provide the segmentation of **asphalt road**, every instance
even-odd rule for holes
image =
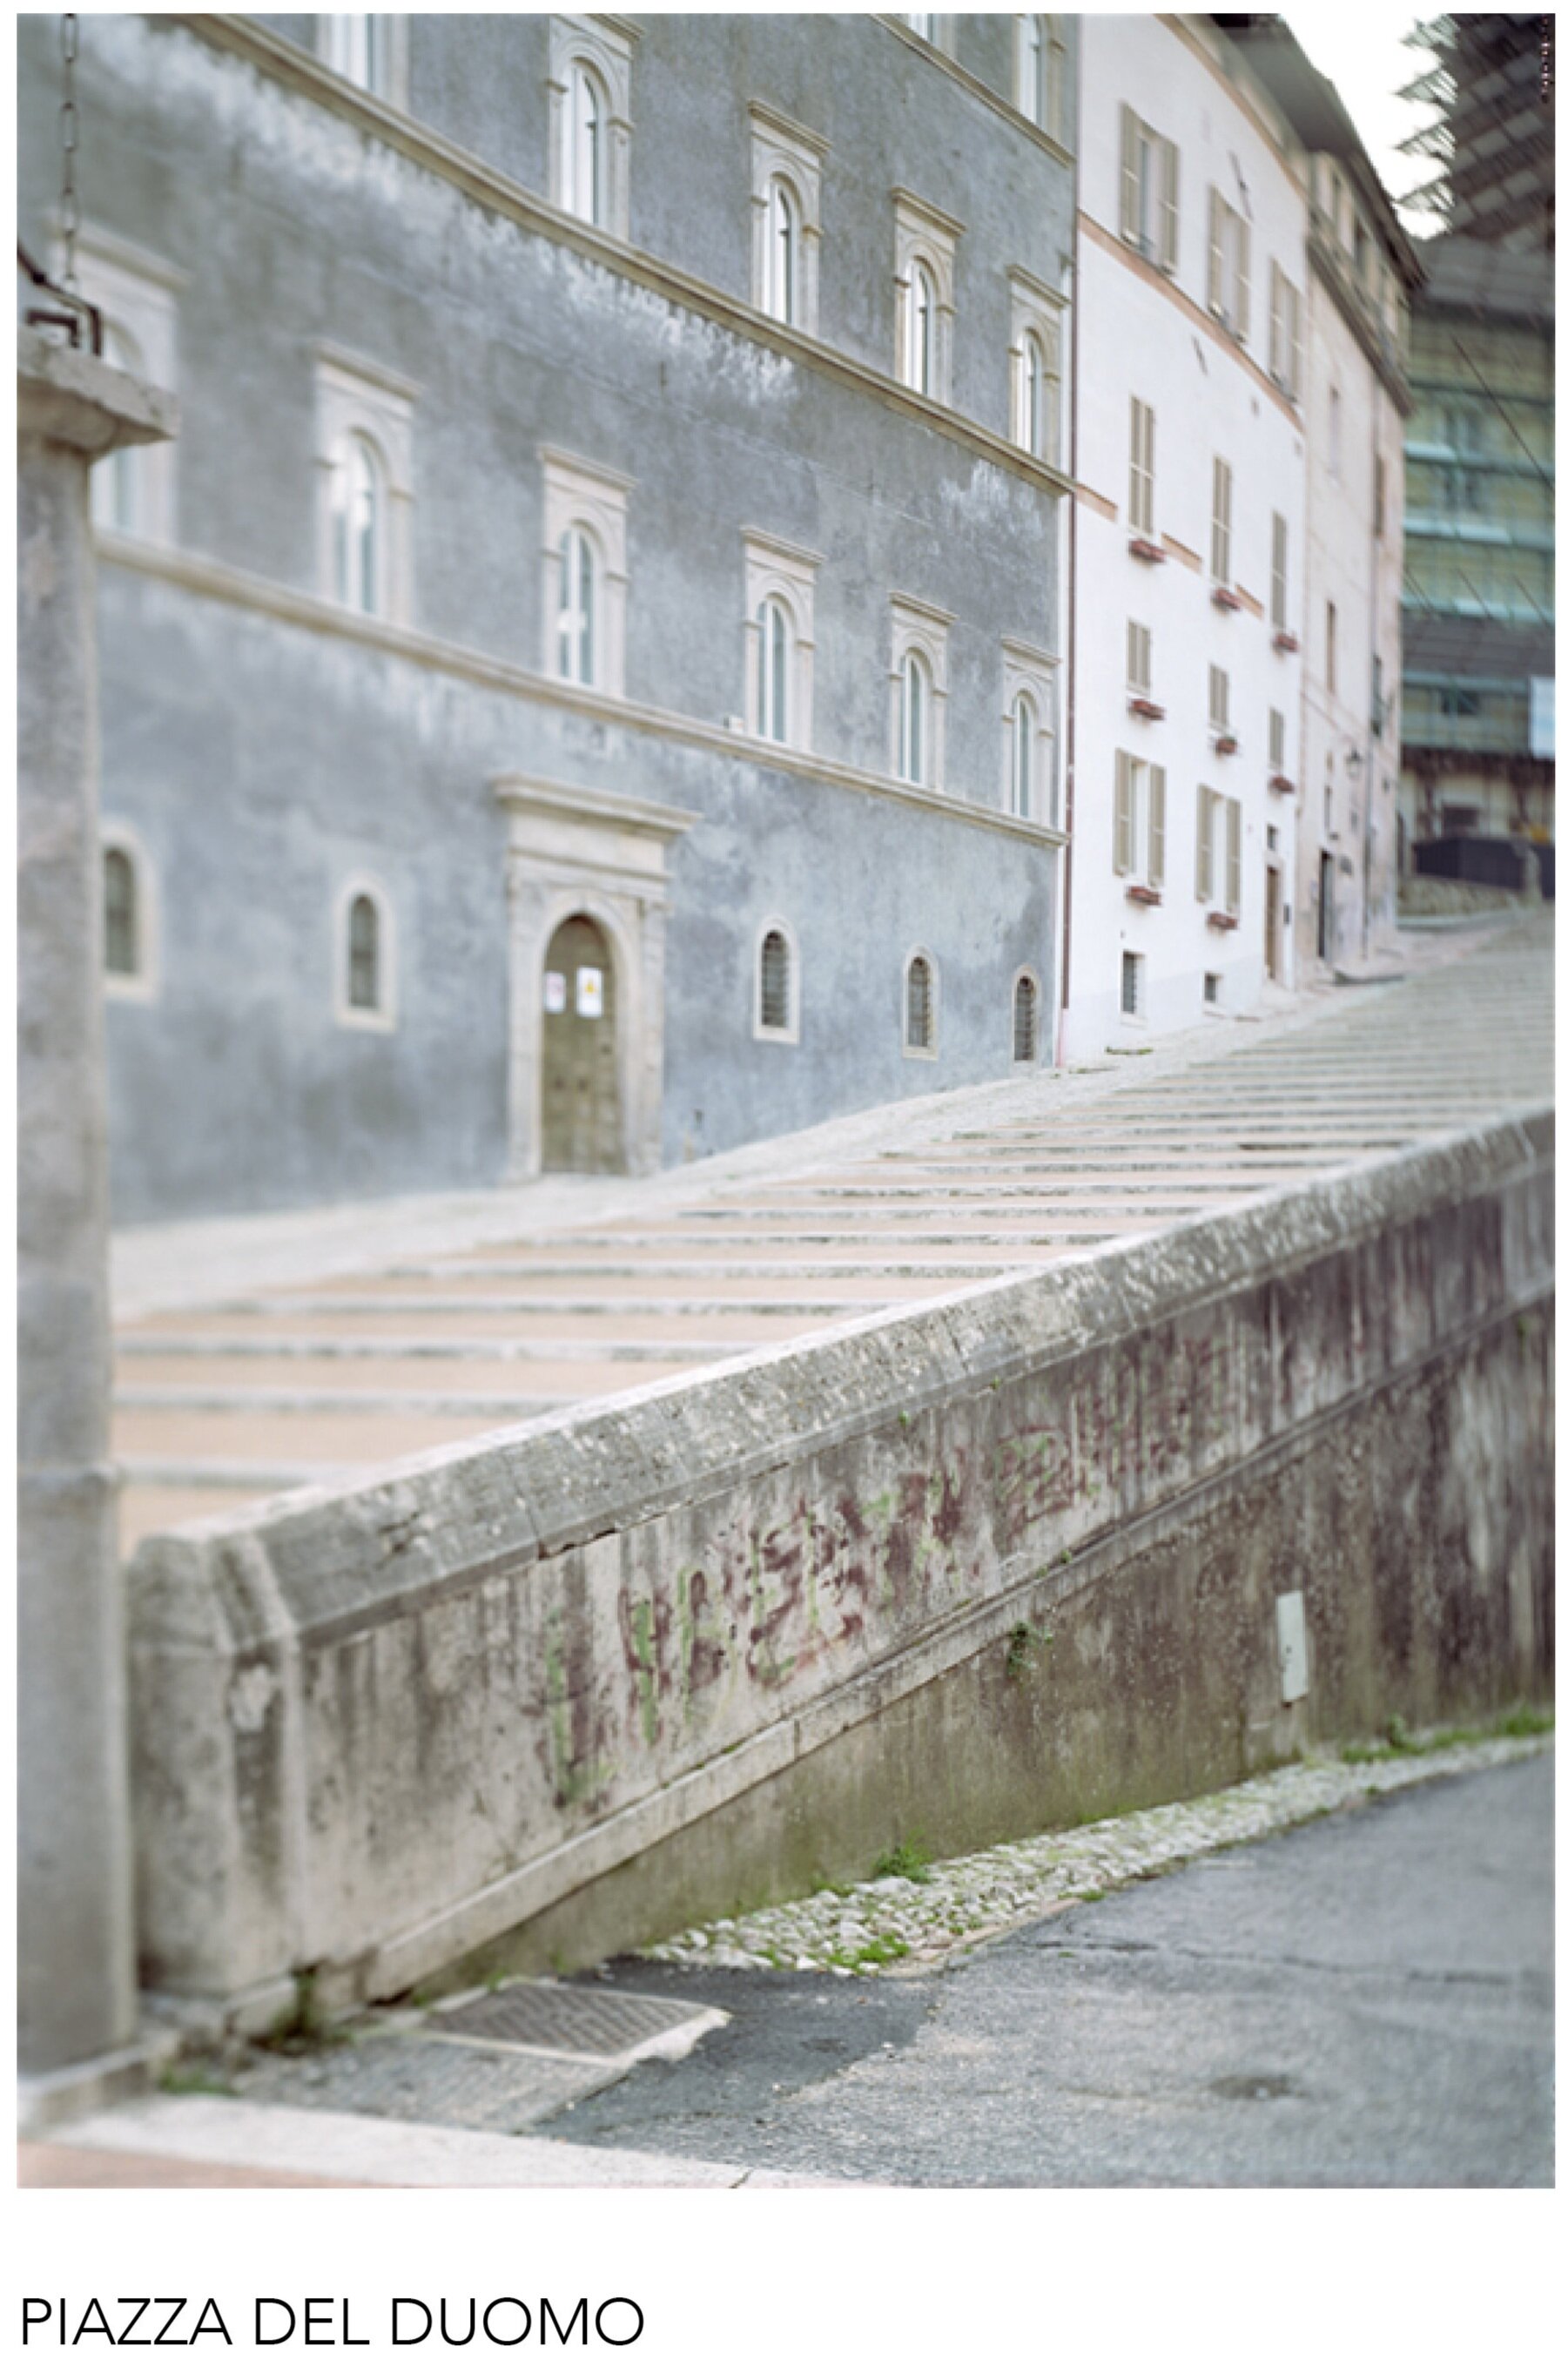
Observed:
[[[1521,1763],[1417,1787],[1055,1915],[936,1975],[867,1981],[620,1963],[604,1974],[623,1987],[722,2004],[734,2018],[679,2065],[644,2064],[622,2084],[557,2114],[537,2133],[903,2186],[1540,2186],[1552,2182],[1552,1763],[1551,1753]]]

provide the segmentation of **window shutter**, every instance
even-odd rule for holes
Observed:
[[[1207,306],[1212,314],[1222,311],[1224,299],[1223,215],[1222,203],[1217,191],[1211,186],[1208,194],[1208,261]]]
[[[1290,290],[1289,318],[1290,331],[1290,378],[1289,392],[1294,400],[1300,397],[1304,384],[1300,295],[1293,287]]]
[[[1133,866],[1134,823],[1134,788],[1131,759],[1126,752],[1116,751],[1114,867],[1118,875],[1129,873]]]
[[[1238,275],[1236,334],[1242,342],[1247,339],[1249,328],[1250,276],[1250,227],[1245,218],[1238,218]]]
[[[1287,612],[1287,525],[1283,515],[1275,513],[1272,519],[1271,585],[1271,607],[1272,626],[1282,632],[1286,628]]]
[[[1196,896],[1200,902],[1210,902],[1213,891],[1213,811],[1214,793],[1201,785],[1198,791],[1197,817]]]
[[[1241,806],[1239,799],[1230,798],[1226,800],[1226,908],[1233,915],[1239,915],[1241,894]]]
[[[1163,767],[1153,766],[1149,777],[1148,812],[1148,884],[1153,889],[1163,884],[1165,847],[1165,772]]]
[[[1177,264],[1179,209],[1179,155],[1175,144],[1168,140],[1160,142],[1163,171],[1162,221],[1160,262],[1166,272],[1174,272]]]
[[[1121,234],[1124,240],[1137,242],[1138,223],[1137,143],[1137,119],[1130,107],[1124,104],[1121,109]]]
[[[1282,276],[1278,263],[1271,263],[1270,274],[1270,320],[1268,358],[1269,374],[1277,384],[1281,379],[1282,368]]]

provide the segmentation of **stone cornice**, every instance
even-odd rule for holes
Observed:
[[[889,408],[924,423],[969,452],[1056,497],[1071,491],[1070,479],[989,429],[831,345],[771,318],[743,300],[563,211],[390,103],[345,81],[316,56],[249,18],[230,14],[197,15],[181,12],[156,20],[182,28],[210,46],[241,57],[252,67],[341,117],[495,213],[584,256],[743,337],[879,400]]]
[[[1408,418],[1414,410],[1414,398],[1406,379],[1386,355],[1345,276],[1338,254],[1315,227],[1308,236],[1307,250],[1310,265],[1327,292],[1401,417]]]
[[[1305,422],[1300,413],[1249,353],[1210,315],[1162,272],[1137,253],[1119,236],[1081,210],[1078,218],[1081,231],[1093,243],[1117,258],[1156,293],[1175,306],[1205,338],[1240,368],[1294,426],[1305,435]]]
[[[506,695],[576,712],[605,724],[679,742],[763,772],[787,772],[1050,849],[1066,843],[1062,831],[949,794],[928,790],[779,743],[763,742],[700,719],[607,695],[382,619],[368,617],[320,598],[196,554],[100,531],[96,541],[102,560],[196,593],[391,656]]]

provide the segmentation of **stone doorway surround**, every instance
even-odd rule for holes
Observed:
[[[666,942],[669,847],[701,817],[696,812],[509,772],[492,779],[491,790],[508,816],[507,871],[510,977],[508,1181],[530,1180],[542,1172],[543,996],[546,952],[558,925],[578,912],[596,921],[605,935],[615,973],[618,1075],[626,1172],[653,1174],[661,1165]]]

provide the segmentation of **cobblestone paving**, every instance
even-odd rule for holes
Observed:
[[[1439,1776],[1467,1773],[1536,1753],[1550,1745],[1537,1734],[1442,1745],[1428,1734],[1386,1756],[1315,1756],[1201,1798],[1129,1813],[1070,1831],[1051,1832],[933,1865],[916,1876],[889,1875],[688,1931],[642,1952],[653,1961],[736,1969],[767,1968],[830,1972],[845,1977],[926,1970],[992,1936],[1208,1853],[1284,1830],[1374,1795]]]

